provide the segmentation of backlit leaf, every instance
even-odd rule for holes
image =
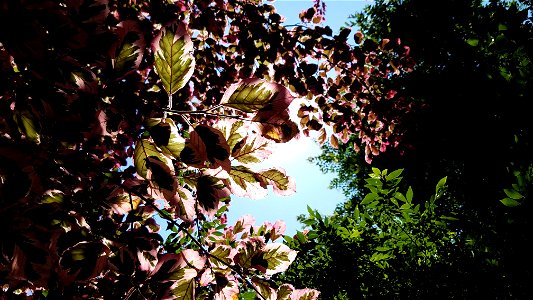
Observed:
[[[291,295],[291,300],[316,300],[320,294],[320,292],[316,290],[312,289],[304,288],[306,289],[295,290]]]
[[[240,197],[246,197],[252,199],[260,199],[266,197],[267,193],[266,187],[261,186],[261,183],[256,179],[257,174],[255,172],[244,166],[232,166],[231,170],[229,174],[230,186],[232,193]]]
[[[135,146],[134,153],[134,165],[138,174],[143,178],[147,178],[148,169],[147,160],[150,156],[151,157],[155,158],[170,167],[172,166],[172,161],[161,152],[155,144],[146,139],[142,139],[137,142]]]
[[[230,151],[229,146],[224,136],[221,131],[213,127],[205,125],[199,125],[190,133],[190,137],[180,155],[181,160],[191,166],[202,168],[203,167],[216,168],[220,167],[229,172],[231,167],[231,162],[229,161]]]
[[[180,135],[177,127],[172,119],[150,118],[147,122],[147,126],[152,138],[157,145],[163,152],[176,158],[180,157],[181,152],[185,146],[185,139]]]
[[[184,86],[189,80],[194,72],[195,60],[191,52],[193,51],[193,44],[187,30],[187,26],[183,23],[178,23],[162,28],[159,34],[155,39],[153,43],[154,51],[155,69],[161,80],[164,88],[170,96]]]
[[[27,139],[37,144],[41,143],[40,142],[39,127],[38,129],[37,124],[34,119],[34,118],[30,112],[26,111],[16,112],[14,116],[14,120],[15,120],[18,126],[21,133],[25,135]]]
[[[197,183],[197,198],[200,205],[208,215],[213,216],[217,211],[220,207],[220,201],[230,196],[230,192],[228,188],[223,184],[221,180],[215,177],[205,175],[198,178]]]
[[[259,79],[247,79],[231,86],[224,94],[220,103],[225,106],[237,109],[248,113],[255,112],[269,105],[278,110],[282,110],[286,109],[294,98],[285,87],[279,84],[269,82]]]
[[[232,150],[232,157],[238,161],[244,164],[253,163],[258,163],[263,161],[269,157],[272,153],[269,147],[271,142],[268,140],[260,136],[252,136],[248,135],[241,140]]]
[[[271,243],[273,244],[267,244],[263,249],[264,252],[263,257],[268,263],[268,267],[266,273],[268,275],[270,275],[285,271],[294,260],[297,254],[297,251],[291,249],[287,246],[283,244]]]
[[[118,37],[115,48],[115,53],[112,55],[113,67],[118,74],[120,74],[119,79],[136,70],[137,70],[142,60],[143,52],[145,48],[145,40],[137,22],[132,20],[127,20],[119,23],[117,26],[117,33]]]
[[[522,195],[518,192],[513,189],[504,189],[505,194],[510,198],[513,199],[518,200],[523,198],[523,195]]]
[[[499,201],[505,205],[506,206],[511,207],[515,207],[520,205],[521,203],[513,199],[509,198],[505,198]]]
[[[290,195],[296,192],[296,187],[294,181],[292,177],[286,175],[284,170],[280,169],[273,168],[265,170],[258,172],[256,177],[262,186],[266,188],[267,185],[272,185],[274,193],[281,195]]]

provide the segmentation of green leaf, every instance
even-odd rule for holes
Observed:
[[[40,143],[40,136],[38,132],[39,130],[32,114],[28,111],[23,111],[19,112],[17,111],[14,115],[14,119],[18,126],[21,133],[25,135],[28,140],[38,144]]]
[[[521,205],[521,203],[513,199],[509,198],[505,198],[499,201],[505,205],[506,206],[511,207],[515,207]]]
[[[179,23],[163,28],[160,33],[154,41],[154,49],[155,69],[161,80],[164,88],[169,95],[173,94],[183,87],[189,80],[194,72],[195,62],[194,56],[190,53],[193,51],[193,44],[187,30],[185,23]]]
[[[469,45],[474,47],[478,45],[479,44],[479,40],[477,39],[469,39],[465,41],[469,44]]]
[[[409,187],[407,193],[406,191],[406,196],[405,194],[408,203],[411,203],[413,198],[413,191],[411,187]]]
[[[378,197],[378,195],[374,193],[370,193],[366,195],[361,203],[362,205],[366,205],[371,202]]]
[[[396,192],[394,196],[394,197],[403,202],[407,202],[407,200],[403,194],[399,192]]]
[[[399,169],[397,170],[396,170],[392,172],[388,175],[386,176],[386,180],[389,181],[390,181],[398,177],[403,171],[403,169]]]
[[[441,189],[446,185],[447,177],[442,177],[444,178],[440,179],[436,186],[436,194],[438,194]]]
[[[380,176],[381,176],[381,172],[378,168],[372,167],[372,170],[375,175]]]
[[[512,189],[504,189],[505,194],[510,198],[513,199],[518,200],[523,198],[523,195],[522,195],[518,192]]]

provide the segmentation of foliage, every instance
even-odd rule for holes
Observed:
[[[457,218],[445,211],[439,210],[436,202],[446,201],[446,177],[441,179],[437,184],[433,195],[426,201],[416,200],[412,187],[402,188],[402,169],[391,172],[374,168],[366,181],[366,192],[364,198],[354,198],[338,208],[333,216],[322,216],[316,211],[309,209],[309,215],[302,222],[310,228],[306,235],[287,240],[287,244],[300,252],[295,262],[284,275],[284,279],[299,281],[303,284],[320,289],[325,299],[392,298],[427,298],[432,295],[446,295],[446,290],[438,287],[447,285],[445,278],[455,267],[450,259],[450,249],[454,247],[458,234],[452,224]],[[445,273],[438,277],[436,273],[430,272],[434,267]],[[321,268],[313,273],[308,270]]]
[[[349,28],[334,35],[330,28],[319,26],[321,3],[301,14],[302,25],[286,26],[273,6],[250,0],[184,1],[45,0],[41,1],[1,1],[0,10],[0,30],[0,213],[2,236],[0,243],[0,285],[8,295],[32,293],[34,298],[191,299],[233,299],[242,293],[265,299],[316,299],[318,291],[294,288],[291,284],[273,285],[270,276],[285,271],[297,253],[281,243],[271,243],[284,233],[280,223],[252,227],[250,217],[228,227],[225,216],[232,194],[257,198],[265,195],[270,185],[274,192],[285,195],[295,191],[294,181],[280,168],[257,170],[253,165],[268,158],[271,143],[282,143],[317,130],[322,141],[346,140],[352,133],[358,133],[357,144],[366,149],[367,161],[397,142],[395,125],[409,110],[406,100],[388,86],[388,79],[408,73],[413,65],[404,45],[390,41],[376,42],[357,35],[358,46],[349,46]],[[304,97],[297,117],[291,117],[289,108],[295,97]],[[165,241],[161,235],[161,223],[172,232]]]
[[[447,1],[440,5],[420,0],[385,1],[377,0],[351,20],[374,39],[398,38],[410,46],[410,54],[417,63],[412,72],[392,79],[390,83],[397,92],[419,104],[404,121],[402,145],[373,159],[371,166],[379,168],[404,169],[405,180],[418,195],[433,195],[434,189],[426,182],[436,182],[443,176],[447,176],[448,196],[435,203],[437,212],[458,218],[449,224],[449,231],[457,233],[454,242],[441,250],[449,255],[440,257],[439,262],[419,273],[413,264],[396,269],[395,280],[414,283],[411,288],[402,291],[396,297],[401,298],[416,292],[427,293],[424,298],[508,298],[531,298],[532,260],[524,245],[531,243],[531,167],[533,163],[531,152],[532,129],[529,110],[533,90],[532,69],[532,41],[533,26],[530,1]],[[355,203],[362,201],[365,182],[360,175],[371,168],[363,163],[364,155],[353,152],[351,143],[338,145],[339,151],[329,148],[317,159],[322,169],[340,174],[334,184],[351,197],[345,206],[337,209],[338,218],[349,223],[354,217]],[[369,282],[374,286],[376,280],[357,276],[369,273],[366,261],[358,261],[358,253],[371,257],[363,248],[351,248],[350,239],[340,236],[334,231],[323,231],[314,246],[313,240],[307,245],[309,253],[326,253],[316,255],[322,267],[332,274],[346,270],[343,276],[327,279],[342,282],[347,277],[360,279],[349,284],[361,286]],[[290,271],[300,275],[310,268],[303,257]],[[384,287],[382,291],[394,291],[399,286],[393,283]],[[306,286],[318,286],[321,282],[308,280]],[[361,295],[374,296],[366,290],[359,288]],[[337,262],[342,259],[353,262],[351,266]]]

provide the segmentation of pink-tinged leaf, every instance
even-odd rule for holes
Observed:
[[[186,144],[185,148],[181,151],[180,156],[181,160],[187,164],[198,168],[207,167],[215,169],[221,167],[229,173],[231,168],[231,163],[229,159],[230,153],[229,145],[221,131],[210,126],[203,125],[199,125],[190,133],[190,137]]]
[[[144,50],[146,46],[144,36],[141,30],[140,30],[138,22],[133,20],[126,20],[118,24],[116,28],[117,40],[115,44],[112,48],[113,53],[110,56],[112,60],[113,69],[117,72],[118,80],[137,70],[142,60]]]
[[[268,265],[266,272],[267,275],[270,275],[282,272],[284,272],[294,260],[296,257],[297,251],[291,249],[287,246],[283,244],[274,243],[272,244],[268,244],[262,248],[264,253],[262,259],[266,261]]]
[[[253,268],[264,271],[268,267],[268,263],[262,258],[263,252],[262,250],[265,245],[265,241],[260,237],[251,237],[241,242],[237,247],[238,253],[235,255],[234,260],[235,263],[244,268]]]
[[[185,140],[180,134],[173,120],[168,118],[167,119],[157,118],[151,118],[146,121],[146,124],[152,138],[157,146],[161,148],[162,152],[175,158],[179,158],[182,150],[185,146]]]
[[[240,120],[224,119],[216,124],[216,126],[223,134],[228,143],[229,149],[233,152],[234,147],[241,141],[246,134],[247,126],[245,126],[244,122]]]
[[[206,259],[196,251],[191,249],[187,249],[178,254],[169,254],[171,253],[164,254],[160,257],[157,264],[151,273],[152,280],[163,282],[176,281],[178,289],[172,288],[171,294],[180,293],[183,295],[192,295],[194,291],[190,292],[189,288],[191,283],[197,275],[197,271],[204,267]]]
[[[232,152],[231,156],[238,161],[244,164],[253,163],[259,163],[263,161],[269,157],[273,152],[269,149],[272,143],[268,140],[260,136],[256,136],[248,135],[241,140],[232,148]]]
[[[156,159],[162,162],[170,168],[174,168],[172,162],[167,156],[163,155],[162,151],[153,143],[146,139],[142,139],[137,142],[135,146],[133,159],[134,161],[134,165],[137,171],[138,175],[146,179],[148,171],[147,159],[151,157]]]
[[[62,253],[59,262],[61,267],[69,276],[73,276],[77,280],[88,280],[100,275],[107,267],[108,261],[108,254],[110,253],[110,249],[104,244],[97,242],[80,242],[69,248]]]
[[[274,141],[278,143],[284,143],[289,141],[294,138],[298,137],[300,131],[298,125],[290,119],[289,110],[285,108],[285,110],[274,113],[270,111],[259,111],[253,119],[260,134],[264,137]]]
[[[294,290],[295,290],[293,286],[289,284],[283,284],[278,288],[277,295],[277,300],[290,300],[291,295]]]
[[[168,293],[162,298],[164,299],[195,300],[195,286],[196,288],[195,278],[197,274],[196,270],[187,268],[184,268],[179,270],[172,275],[172,279],[176,280],[176,284],[173,284],[169,294]]]
[[[277,300],[277,294],[276,290],[272,288],[268,282],[259,278],[255,277],[252,278],[252,283],[256,289],[259,293],[258,297],[261,299],[270,300]]]
[[[229,189],[223,184],[221,180],[215,177],[209,176],[201,176],[197,181],[196,187],[197,189],[197,198],[200,205],[204,212],[211,217],[213,217],[220,207],[220,201],[228,198],[231,194]]]
[[[154,51],[155,69],[161,80],[164,88],[170,96],[186,85],[194,72],[195,60],[192,54],[193,48],[193,44],[187,30],[186,24],[180,22],[163,28],[154,40],[152,46]]]
[[[210,284],[215,283],[215,274],[213,270],[209,268],[206,268],[202,273],[200,277],[199,284],[200,286],[204,287],[209,285]]]
[[[181,219],[188,222],[192,222],[196,214],[195,209],[195,200],[193,196],[190,191],[182,187],[178,187],[175,193],[169,197],[165,197],[168,201],[171,206],[175,209],[175,215]]]
[[[217,282],[219,282],[216,287],[214,300],[234,300],[238,299],[239,291],[239,285],[234,276],[226,276],[222,277],[217,275],[218,279]],[[226,285],[219,284],[224,282]]]
[[[252,226],[253,226],[255,222],[255,218],[251,215],[246,215],[242,216],[238,219],[233,227],[233,231],[235,235],[241,232],[245,232],[249,231]]]
[[[123,215],[126,214],[132,210],[135,210],[141,202],[140,198],[135,196],[131,196],[131,198],[129,194],[122,194],[113,198],[110,202],[111,207],[114,213],[119,215]]]
[[[314,300],[318,299],[320,292],[316,290],[307,288],[305,289],[301,289],[293,291],[290,298],[292,300]]]
[[[210,251],[210,255],[209,259],[210,265],[214,268],[221,270],[225,270],[229,268],[229,266],[233,264],[233,259],[236,253],[233,248],[227,245],[217,245],[214,249]]]
[[[195,269],[198,270],[202,269],[205,265],[206,261],[206,257],[201,255],[198,251],[191,249],[185,249],[180,253],[182,260],[179,262],[183,261],[184,262],[179,265],[183,267],[187,266]]]
[[[161,189],[165,191],[170,191],[173,195],[177,182],[173,170],[173,166],[169,166],[162,161],[155,157],[147,157],[146,160],[146,165],[148,169],[146,177],[155,188]]]
[[[284,221],[278,220],[278,222],[277,220],[273,226],[272,224],[272,228],[270,232],[270,237],[271,241],[275,241],[278,238],[283,236],[285,232],[286,228],[286,224]]]
[[[244,166],[233,166],[229,174],[229,184],[231,192],[236,195],[240,197],[246,197],[252,199],[260,199],[265,197],[268,193],[267,189],[261,186],[261,184],[256,178],[257,174]]]
[[[283,196],[295,194],[296,188],[295,183],[292,177],[286,175],[284,170],[280,169],[272,168],[271,169],[260,171],[256,173],[256,179],[260,182],[262,186],[266,188],[267,185],[272,185],[273,189],[275,193]]]
[[[268,110],[275,110],[279,111],[284,110],[288,107],[294,98],[286,88],[280,84],[272,83],[259,79],[247,79],[231,86],[224,94],[221,101],[222,105],[240,110],[249,113],[255,112],[268,106],[271,108]]]

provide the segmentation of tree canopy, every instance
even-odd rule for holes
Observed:
[[[324,7],[320,1],[300,14],[301,25],[287,27],[272,5],[252,0],[117,1],[113,0],[19,1],[0,1],[0,194],[0,285],[9,297],[57,298],[168,299],[231,299],[248,296],[264,299],[316,299],[319,291],[271,281],[271,276],[287,270],[297,252],[276,241],[285,231],[282,223],[255,225],[246,217],[229,226],[224,213],[230,207],[231,195],[261,197],[270,185],[275,193],[290,194],[296,189],[293,180],[280,168],[257,170],[253,165],[269,157],[271,143],[282,143],[317,130],[321,140],[336,145],[357,132],[356,145],[364,150],[367,161],[385,150],[396,146],[401,136],[397,125],[410,110],[410,104],[389,85],[389,79],[409,73],[414,66],[408,47],[396,40],[374,41],[345,29],[337,33],[319,24]],[[296,97],[304,101],[295,118],[287,108]],[[172,233],[164,241],[160,233],[165,228]],[[356,47],[347,42],[355,37]]]
[[[377,0],[350,20],[370,37],[378,39],[399,39],[410,47],[410,56],[417,62],[412,71],[391,79],[389,85],[414,108],[403,121],[402,140],[399,146],[386,151],[373,159],[371,165],[365,163],[365,153],[356,153],[351,142],[339,145],[337,149],[329,147],[315,160],[323,170],[337,172],[339,176],[332,184],[343,189],[348,199],[340,205],[332,216],[320,216],[314,211],[302,219],[310,232],[288,242],[301,253],[286,275],[290,278],[303,278],[302,283],[322,290],[326,298],[350,299],[356,297],[404,297],[493,298],[530,298],[533,260],[524,246],[530,243],[532,171],[531,141],[533,128],[529,118],[533,87],[532,66],[533,26],[529,1],[447,1],[441,5],[418,0],[386,1]],[[421,261],[417,251],[400,250],[389,245],[403,245],[404,233],[412,237],[408,245],[421,249],[429,242],[435,243],[434,262]],[[410,227],[417,219],[401,213],[409,190],[414,191],[413,203],[420,206],[419,214],[424,214],[428,208],[433,208],[425,221]],[[386,170],[403,170],[397,197],[387,178]],[[332,278],[315,277],[303,275],[318,265],[328,270],[327,274],[343,274]],[[446,176],[446,193],[434,202],[435,186]],[[395,220],[394,226],[382,223],[388,218]],[[328,288],[335,285],[343,286],[338,290]],[[313,265],[308,261],[321,261]]]

